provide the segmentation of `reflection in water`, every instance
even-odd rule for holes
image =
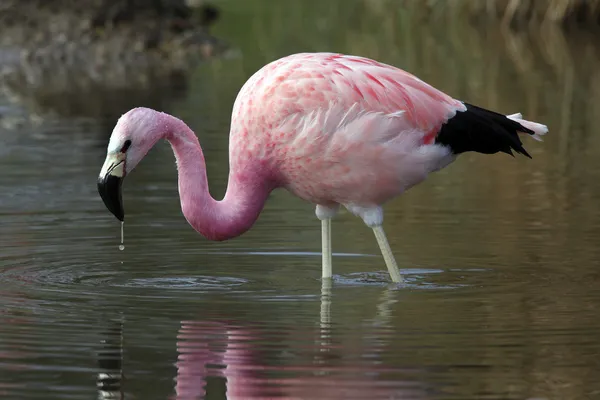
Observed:
[[[332,334],[329,324],[329,298],[320,305],[322,312],[319,339],[316,345],[303,348],[300,357],[306,360],[304,364],[288,365],[284,357],[275,355],[270,349],[276,350],[281,344],[280,340],[269,339],[269,333],[259,329],[218,321],[182,321],[177,338],[178,358],[176,364],[177,372],[174,398],[178,400],[199,399],[209,395],[208,388],[212,388],[212,394],[225,392],[224,398],[231,399],[426,399],[428,392],[421,382],[404,381],[399,379],[387,380],[384,376],[401,371],[381,365],[378,349],[384,339],[375,334],[366,337],[363,353],[350,355],[347,348],[331,342]],[[359,366],[349,367],[344,360],[348,355],[365,359]],[[387,318],[382,316],[375,319],[374,327],[389,328]],[[380,306],[383,315],[387,314],[389,288]],[[331,287],[325,283],[322,292],[322,299],[331,296]],[[219,381],[225,386],[224,391],[213,385]]]
[[[302,353],[303,364],[290,365],[283,353],[285,339],[270,330],[255,324],[242,325],[230,322],[216,320],[198,321],[182,321],[176,337],[177,356],[174,395],[173,399],[182,400],[200,399],[208,396],[231,399],[366,399],[387,399],[391,398],[414,399],[426,399],[429,391],[421,381],[387,380],[385,376],[395,372],[394,368],[382,366],[380,347],[389,340],[390,308],[396,288],[390,288],[383,291],[376,316],[368,323],[382,334],[375,333],[364,338],[365,344],[359,357],[365,359],[360,366],[350,367],[344,362],[344,358],[358,356],[332,339],[337,335],[332,330],[330,310],[331,302],[331,280],[322,285],[320,326],[316,331],[318,338],[313,345],[299,343],[288,350]],[[101,345],[95,354],[99,370],[97,377],[98,399],[124,399],[128,397],[122,387],[123,375],[123,321],[114,320],[101,333]],[[311,336],[311,331],[300,333]]]
[[[332,279],[322,279],[321,296],[320,321],[320,341],[319,343],[321,347],[322,351],[326,351],[329,344],[331,324],[331,315]]]
[[[39,78],[40,82],[34,85],[29,80],[24,71],[20,69],[0,77],[0,84],[3,88],[4,93],[12,102],[26,109],[33,122],[38,120],[45,126],[51,121],[69,121],[74,122],[91,119],[102,124],[103,139],[109,136],[116,119],[129,109],[140,106],[163,109],[171,102],[185,96],[188,85],[188,76],[180,71],[165,72],[161,71],[146,71],[142,73],[134,68],[121,71],[121,76],[113,77],[110,81],[95,79],[81,72],[59,68],[43,70],[44,76]]]
[[[97,359],[99,370],[97,378],[98,396],[98,400],[115,399],[125,399],[121,388],[123,377],[122,365],[123,357],[123,325],[122,321],[114,321],[102,334],[101,347],[97,353]]]

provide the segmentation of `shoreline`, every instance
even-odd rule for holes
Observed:
[[[229,45],[210,34],[210,26],[218,19],[219,13],[215,7],[202,4],[195,8],[179,9],[172,12],[159,12],[151,7],[131,9],[114,7],[131,4],[143,0],[82,0],[76,8],[59,6],[66,0],[16,0],[20,5],[10,8],[0,5],[0,95],[16,106],[24,107],[29,113],[46,119],[54,115],[90,117],[112,116],[135,103],[146,102],[158,106],[162,101],[153,98],[157,88],[168,97],[180,92],[186,85],[186,75],[201,62],[223,55],[229,50]],[[87,107],[84,98],[96,99]],[[110,2],[113,7],[105,7]]]
[[[54,64],[68,67],[83,63],[96,68],[101,68],[117,60],[121,63],[138,63],[140,68],[149,63],[156,65],[165,64],[179,68],[185,68],[196,61],[212,57],[225,50],[227,45],[210,34],[209,27],[218,19],[219,11],[211,5],[201,5],[193,9],[186,6],[171,12],[160,12],[152,7],[130,8],[132,0],[83,0],[74,7],[60,7],[64,0],[21,0],[5,4],[0,11],[0,48],[19,52],[19,61],[29,64],[38,63],[43,65]]]

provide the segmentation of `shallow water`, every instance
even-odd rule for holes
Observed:
[[[385,229],[408,283],[401,287],[390,285],[372,233],[353,217],[343,213],[333,224],[334,286],[323,286],[320,280],[320,228],[311,207],[283,192],[274,193],[255,227],[240,238],[224,243],[208,243],[188,226],[179,210],[175,169],[170,148],[163,144],[154,149],[125,184],[125,251],[119,251],[120,225],[104,208],[95,187],[113,120],[57,118],[2,124],[0,136],[0,399],[81,399],[85,398],[170,399],[278,398],[307,399],[600,399],[599,273],[600,241],[600,140],[596,132],[600,122],[598,41],[584,32],[511,34],[492,27],[473,28],[464,23],[419,22],[413,15],[377,11],[376,2],[306,2],[266,7],[266,0],[251,8],[224,1],[225,13],[216,33],[240,47],[241,57],[206,63],[188,80],[185,95],[166,103],[165,110],[185,119],[198,134],[205,149],[213,196],[223,195],[227,173],[227,131],[231,105],[240,86],[260,65],[293,51],[331,50],[370,56],[411,71],[454,96],[508,113],[522,111],[528,118],[548,123],[552,132],[543,143],[525,142],[533,160],[522,157],[467,155],[387,207]],[[29,108],[13,98],[0,104],[5,120]]]

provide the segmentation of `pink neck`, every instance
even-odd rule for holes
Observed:
[[[166,127],[166,131],[162,136],[171,143],[175,155],[178,168],[178,182],[182,211],[189,224],[197,231],[210,240],[221,241],[236,237],[244,233],[254,224],[263,208],[269,193],[275,188],[267,174],[257,168],[246,168],[240,171],[230,170],[228,185],[224,198],[220,201],[213,199],[209,192],[204,155],[197,137],[185,123],[175,117],[161,113],[161,120],[159,125]]]

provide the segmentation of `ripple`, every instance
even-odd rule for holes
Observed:
[[[30,289],[33,284],[40,289],[58,289],[62,287],[66,290],[77,292],[84,291],[91,287],[134,288],[211,291],[227,290],[249,283],[248,279],[224,276],[193,275],[189,276],[173,275],[169,276],[164,269],[144,271],[144,276],[137,276],[133,277],[125,271],[119,271],[104,264],[96,264],[90,263],[83,266],[78,264],[57,266],[49,265],[42,267],[20,265],[5,269],[0,275],[0,282],[6,283],[27,285]]]
[[[115,286],[130,287],[158,288],[169,289],[191,289],[214,290],[219,290],[238,287],[250,281],[244,279],[231,277],[199,276],[189,276],[187,277],[171,277],[149,278],[144,278],[132,279],[127,282],[114,284]]]
[[[340,275],[334,275],[334,280],[336,284],[347,286],[396,286],[397,288],[416,289],[454,289],[462,287],[469,286],[468,284],[444,284],[442,285],[426,281],[427,276],[444,273],[447,271],[440,269],[425,269],[415,268],[413,269],[401,269],[402,276],[405,280],[403,283],[397,284],[390,282],[389,273],[386,271],[368,272],[362,272]]]
[[[66,254],[61,258],[40,263],[40,257],[20,258],[18,262],[4,268],[0,273],[0,282],[10,285],[26,285],[30,289],[35,286],[42,290],[68,290],[74,292],[86,292],[91,287],[160,289],[169,290],[218,291],[230,291],[252,283],[252,280],[240,277],[199,274],[169,274],[169,268],[161,265],[150,265],[142,271],[133,272],[127,269],[121,261],[107,262],[88,260],[83,265],[80,257],[75,254],[73,262],[69,262],[70,255]],[[470,285],[466,283],[447,284],[441,285],[434,282],[429,277],[446,273],[461,274],[466,270],[457,270],[412,268],[401,270],[406,282],[399,285],[391,284],[388,271],[360,272],[334,275],[333,280],[337,286],[367,286],[384,287],[392,285],[400,288],[417,289],[454,289]],[[318,285],[318,279],[303,279],[302,287],[313,288]],[[270,282],[266,276],[261,278],[262,286],[274,287],[278,286],[277,282]],[[276,254],[302,256],[311,254],[306,252],[280,252]],[[275,254],[275,252],[254,252],[259,256]],[[296,281],[295,289],[301,281]],[[369,256],[355,254],[352,256]],[[241,252],[230,252],[235,255]],[[249,255],[247,251],[242,254]]]

